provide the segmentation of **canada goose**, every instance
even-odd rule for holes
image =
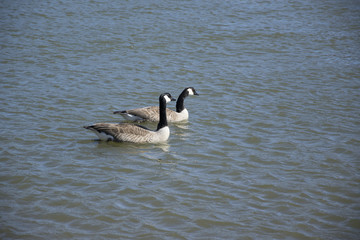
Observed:
[[[155,122],[159,121],[159,107],[155,106],[147,107],[121,111],[115,111],[114,114],[119,114],[127,120],[134,121],[150,121]],[[184,106],[184,101],[187,96],[192,95],[199,95],[193,87],[185,88],[179,96],[176,105],[176,112],[168,108],[166,112],[168,122],[177,122],[189,119],[189,114],[187,110]]]
[[[172,101],[176,100],[168,93],[162,93],[159,98],[159,109],[160,107],[159,118],[160,120],[155,131],[146,128],[142,126],[128,123],[112,124],[114,123],[98,123],[88,126],[83,127],[85,128],[94,131],[97,136],[102,140],[108,141],[110,140],[120,142],[147,143],[154,143],[166,141],[169,138],[170,132],[167,122],[166,111],[166,103]]]

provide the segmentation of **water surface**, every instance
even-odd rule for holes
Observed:
[[[360,232],[360,120],[360,61],[359,40],[360,6],[357,1],[216,1],[155,1],[60,1],[3,1],[0,5],[1,42],[0,73],[1,165],[0,180],[1,239],[316,239],[357,239]],[[171,136],[167,143],[154,145],[104,142],[95,141],[96,136],[81,127],[96,122],[118,122],[123,120],[111,111],[157,104],[159,93],[169,92],[176,96],[187,86],[194,86],[200,95],[187,98],[185,103],[190,113],[190,121],[171,125]],[[156,128],[156,124],[147,123],[148,128]]]

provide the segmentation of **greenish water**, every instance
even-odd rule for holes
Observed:
[[[25,1],[4,1],[0,3],[1,44],[0,71],[1,168],[0,175],[0,238],[5,239],[312,239],[357,239],[360,233],[360,43],[360,6],[357,1],[174,1],[150,1]],[[152,145],[97,142],[94,134],[81,127],[96,122],[117,122],[123,120],[112,111],[157,104],[159,93],[169,92],[176,97],[187,86],[194,86],[200,96],[187,98],[185,104],[190,114],[189,122],[170,125],[171,135],[168,143]],[[155,128],[156,124],[147,123],[148,127]]]

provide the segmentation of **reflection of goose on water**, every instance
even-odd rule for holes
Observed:
[[[162,93],[159,98],[159,122],[156,130],[154,131],[139,125],[127,123],[113,124],[115,123],[98,123],[88,126],[83,127],[90,130],[91,130],[102,140],[109,141],[109,140],[121,142],[146,143],[151,143],[164,142],[169,138],[170,132],[167,121],[166,112],[166,103],[172,101],[176,100],[168,93]]]
[[[159,107],[155,106],[147,107],[121,111],[115,111],[114,114],[119,114],[127,120],[134,121],[151,121],[155,122],[159,121]],[[187,96],[192,95],[199,95],[193,87],[185,88],[179,96],[176,105],[176,112],[168,108],[166,112],[168,122],[177,122],[189,119],[189,114],[187,110],[184,106],[184,101]]]

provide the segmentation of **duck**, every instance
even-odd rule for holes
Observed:
[[[112,112],[115,114],[119,114],[127,120],[130,121],[139,121],[137,122],[146,121],[155,122],[159,121],[159,107],[155,106],[149,106],[151,107],[146,107],[133,109],[129,110],[116,111]],[[169,109],[166,110],[166,114],[168,122],[178,122],[188,120],[189,116],[188,110],[184,107],[184,101],[187,96],[194,95],[199,95],[193,87],[187,87],[180,94],[176,103],[176,111]]]
[[[166,111],[166,104],[172,101],[176,101],[176,99],[172,97],[170,93],[164,93],[159,96],[159,121],[156,130],[151,130],[143,126],[135,124],[127,123],[97,123],[88,126],[84,126],[84,128],[92,131],[98,136],[100,140],[109,141],[120,142],[143,143],[156,143],[163,142],[167,141],[170,135],[170,130],[168,126]]]

